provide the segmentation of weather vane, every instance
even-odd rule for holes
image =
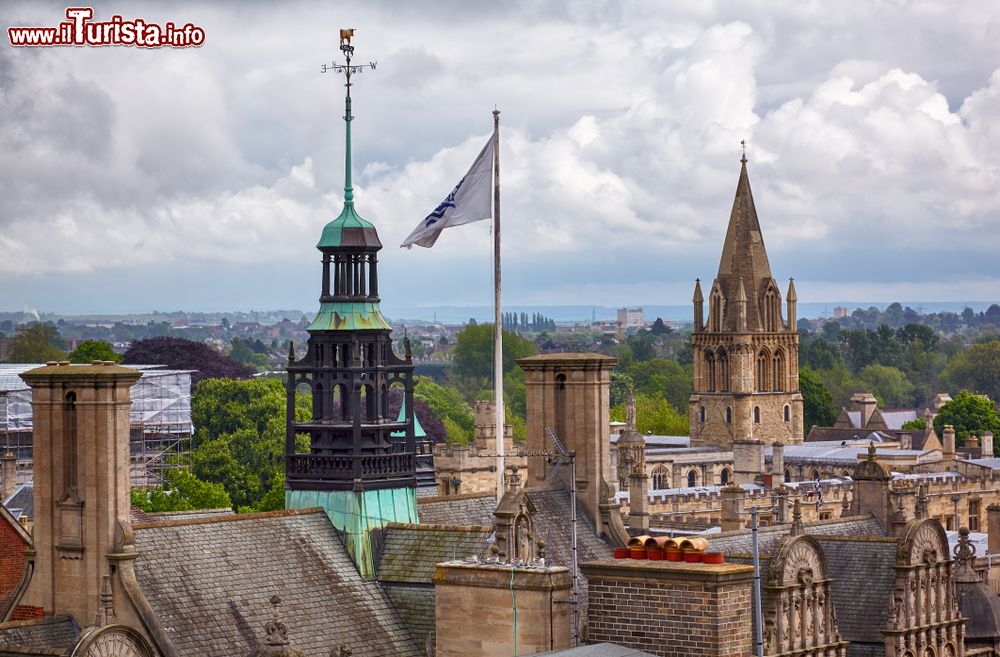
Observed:
[[[366,65],[351,65],[354,48],[351,43],[355,28],[340,29],[340,48],[344,55],[346,63],[341,65],[335,61],[331,64],[323,64],[320,72],[325,73],[330,70],[339,73],[344,73],[346,78],[345,114],[344,118],[346,126],[345,157],[345,181],[344,194],[345,205],[353,206],[353,190],[351,178],[351,123],[354,119],[351,109],[351,76],[356,73],[360,74],[367,67],[375,71],[377,62],[370,62]]]
[[[340,29],[340,49],[344,53],[346,64],[339,64],[336,62],[321,65],[321,72],[325,73],[330,70],[339,73],[344,73],[346,78],[346,83],[348,98],[350,95],[351,79],[351,75],[356,73],[359,74],[366,68],[376,70],[377,62],[370,62],[366,65],[352,65],[351,60],[354,50],[351,41],[355,31],[354,27],[349,29]]]
[[[742,149],[742,156],[741,161],[745,163],[746,161],[747,163],[746,153],[747,143],[745,139],[742,139],[740,142]]]

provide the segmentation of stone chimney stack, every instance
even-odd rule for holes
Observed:
[[[951,425],[944,425],[943,432],[943,460],[948,461],[956,461],[956,436],[954,427]]]
[[[765,473],[764,456],[764,444],[758,441],[750,440],[733,441],[734,479],[736,484],[754,483],[758,476]]]
[[[861,415],[859,428],[863,428],[867,426],[877,407],[877,399],[870,393],[856,393],[851,397],[851,401],[855,404]]]
[[[96,361],[89,365],[71,365],[67,362],[52,363],[20,374],[32,391],[34,476],[34,573],[19,603],[43,608],[46,615],[68,614],[81,626],[91,623],[100,610],[98,594],[104,577],[124,559],[136,558],[119,553],[115,540],[116,533],[128,532],[130,512],[129,438],[130,428],[130,388],[141,376],[137,370],[119,366],[110,361]]]
[[[0,460],[0,476],[2,476],[2,499],[5,500],[11,496],[17,487],[16,457],[13,452],[8,451],[4,453]]]
[[[980,441],[981,449],[981,458],[991,458],[994,456],[993,445],[993,433],[989,430],[984,430]]]
[[[516,361],[525,373],[527,422],[527,451],[535,453],[553,451],[553,445],[548,432],[554,432],[567,450],[575,453],[576,475],[575,485],[579,502],[591,520],[598,535],[605,535],[609,529],[602,518],[601,507],[616,477],[611,468],[608,429],[610,421],[610,373],[618,359],[595,353],[559,353],[529,356]],[[552,466],[544,459],[528,459],[528,476],[524,487],[547,486]],[[572,489],[569,467],[561,467],[558,476],[567,490]]]
[[[992,555],[1000,554],[1000,504],[990,504],[987,508],[987,522],[988,544],[989,553]]]
[[[739,486],[732,482],[721,490],[722,499],[721,508],[721,529],[723,532],[741,530],[744,526],[743,514],[745,491]]]
[[[779,488],[785,483],[784,478],[784,462],[783,451],[784,445],[779,442],[775,442],[772,446],[771,473],[772,477],[772,488]]]
[[[571,644],[570,598],[572,580],[567,567],[523,567],[501,564],[449,562],[438,564],[434,577],[436,657],[493,657],[497,655],[532,654],[569,648]]]

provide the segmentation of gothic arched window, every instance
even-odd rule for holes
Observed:
[[[690,470],[687,475],[687,483],[688,487],[695,487],[697,484],[697,474],[695,470]]]
[[[769,388],[770,358],[766,350],[761,350],[758,355],[756,363],[756,390],[759,392],[767,392]]]
[[[755,406],[753,411],[754,419],[754,424],[760,424],[761,420],[761,411],[759,406]]]
[[[785,370],[784,363],[784,355],[783,351],[779,349],[776,352],[772,360],[772,389],[775,391],[783,391],[784,387],[784,374]]]
[[[721,471],[720,477],[720,481],[723,486],[727,485],[730,480],[730,473],[729,469],[725,468]]]
[[[654,490],[660,490],[669,488],[669,476],[665,466],[659,465],[652,470],[652,485]]]
[[[789,423],[790,419],[790,406],[786,404],[784,407],[783,411],[784,415],[784,421]]]
[[[732,408],[727,406],[726,411],[726,420],[727,424],[731,424],[732,422]]]

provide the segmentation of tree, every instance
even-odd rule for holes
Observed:
[[[639,393],[635,396],[636,402],[636,427],[639,432],[645,434],[683,436],[689,433],[689,422],[686,414],[681,414],[664,398],[651,396]],[[616,421],[625,421],[625,403],[611,408],[611,420]]]
[[[111,344],[105,341],[93,340],[85,340],[79,344],[76,348],[68,354],[68,359],[73,363],[89,363],[95,360],[110,361],[121,363],[123,359],[123,356],[114,352]]]
[[[634,389],[634,382],[629,374],[612,371],[610,374],[610,406],[614,407],[625,403],[627,399],[629,391]]]
[[[895,407],[912,406],[914,387],[907,379],[904,373],[897,368],[883,365],[868,365],[859,372],[859,379],[878,399],[883,407]]]
[[[50,322],[34,322],[19,326],[10,343],[10,352],[6,362],[17,363],[43,363],[54,360],[64,360],[67,356],[62,349],[63,343],[56,326]]]
[[[150,512],[162,512],[204,509],[231,508],[232,503],[223,486],[219,484],[202,481],[186,468],[175,468],[167,471],[164,477],[167,483],[163,486],[149,490],[135,489],[131,491],[131,504],[145,511]]]
[[[917,419],[905,422],[900,426],[904,430],[926,430],[926,422],[924,418],[917,418]]]
[[[257,351],[252,343],[244,341],[237,337],[234,337],[231,342],[231,349],[228,357],[235,362],[239,363],[258,371],[262,371],[268,369],[268,361],[265,355]]]
[[[672,333],[673,329],[665,324],[661,318],[657,317],[652,326],[650,330],[650,333],[655,336],[666,335]]]
[[[222,378],[245,379],[253,375],[253,370],[218,353],[205,344],[174,337],[158,337],[134,342],[124,355],[124,364],[161,364],[173,369],[185,369],[196,370],[192,377],[192,383],[196,385],[205,379]]]
[[[829,427],[833,425],[838,414],[838,409],[829,391],[825,388],[818,375],[809,368],[801,368],[799,375],[799,388],[803,398],[804,414],[804,431],[807,435],[813,426]]]
[[[193,440],[192,471],[201,480],[222,485],[235,507],[256,509],[274,489],[284,470],[285,388],[280,379],[254,379],[248,380],[206,379],[192,393],[192,419],[197,429]],[[312,395],[297,393],[295,401],[296,420],[307,421],[311,414]],[[297,446],[304,450],[306,438],[302,435]]]
[[[493,374],[493,351],[494,329],[490,324],[476,325],[469,324],[457,336],[454,351],[454,368],[458,375],[474,379],[491,379]],[[503,373],[510,372],[514,367],[517,359],[535,354],[534,344],[514,333],[503,330]]]
[[[422,400],[437,416],[442,421],[445,437],[449,440],[459,435],[453,428],[450,432],[448,420],[460,429],[466,440],[471,439],[474,428],[474,418],[471,406],[457,389],[447,386],[440,385],[428,377],[417,377],[417,383],[414,389],[415,400]]]
[[[956,355],[948,364],[944,372],[944,378],[950,382],[956,388],[963,388],[987,395],[993,399],[1000,399],[1000,339],[973,345],[967,350]]]
[[[627,370],[633,381],[635,392],[667,399],[681,414],[687,407],[692,391],[692,373],[675,361],[664,359],[654,359],[646,361],[633,363]]]
[[[945,425],[950,425],[954,427],[958,446],[963,445],[966,438],[970,435],[979,435],[984,431],[988,430],[996,434],[1000,433],[1000,419],[992,401],[988,397],[963,390],[955,398],[943,405],[934,419],[933,426],[940,436]]]

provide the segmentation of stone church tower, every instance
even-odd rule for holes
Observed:
[[[708,294],[707,324],[704,315],[705,298],[698,280],[694,295],[694,326],[692,340],[694,370],[692,395],[690,401],[690,433],[692,446],[717,445],[727,449],[738,443],[756,447],[753,460],[763,460],[763,444],[790,444],[803,442],[803,404],[798,384],[798,335],[796,325],[796,292],[790,279],[787,295],[787,320],[782,315],[781,291],[771,273],[747,173],[747,160],[744,154],[739,180],[717,276]]]

